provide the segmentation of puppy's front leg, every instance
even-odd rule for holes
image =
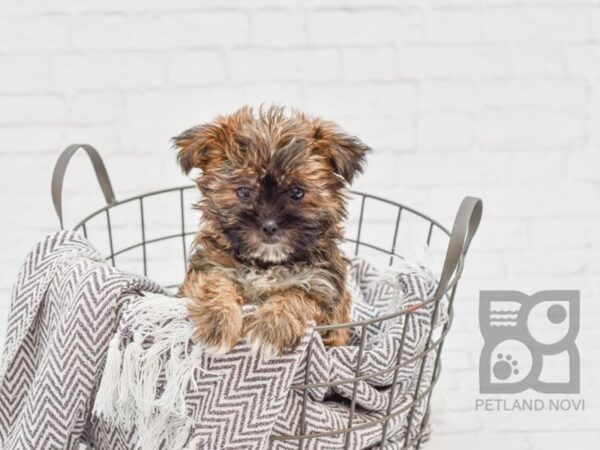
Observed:
[[[303,336],[309,321],[317,317],[319,308],[314,300],[309,297],[306,292],[299,289],[294,289],[270,296],[254,314],[247,316],[244,320],[244,328],[243,332],[247,340],[252,342],[254,352],[260,347],[268,357],[281,354],[297,345]]]
[[[241,337],[242,327],[242,315],[241,306],[244,300],[237,285],[223,273],[217,271],[205,273],[199,272],[190,272],[180,290],[180,295],[190,298],[192,301],[188,307],[189,316],[196,326],[195,338],[207,346],[209,351],[214,354],[225,354],[234,347]]]

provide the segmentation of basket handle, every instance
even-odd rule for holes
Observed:
[[[435,295],[436,298],[440,298],[446,290],[462,259],[466,253],[473,237],[477,230],[481,220],[483,207],[483,203],[481,199],[474,197],[467,196],[462,201],[455,218],[441,275]]]
[[[59,220],[61,229],[63,229],[62,200],[62,190],[65,173],[70,160],[76,151],[81,148],[87,153],[92,163],[96,176],[98,182],[105,198],[107,205],[111,205],[117,202],[114,193],[105,165],[100,155],[96,149],[88,144],[72,144],[65,148],[60,155],[55,165],[52,177],[51,188],[52,199],[57,216]]]

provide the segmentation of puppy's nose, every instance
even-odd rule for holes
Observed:
[[[277,223],[272,219],[266,219],[261,225],[261,229],[263,233],[267,236],[271,237],[275,234],[278,229]]]

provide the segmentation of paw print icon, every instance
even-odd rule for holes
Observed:
[[[496,361],[493,367],[493,372],[496,378],[500,380],[505,380],[514,375],[519,375],[518,361],[512,358],[512,355],[509,354],[505,356],[499,353],[497,357],[498,361]]]
[[[579,329],[579,291],[565,290],[542,291],[529,295],[516,291],[481,291],[479,317],[481,331],[484,338],[484,345],[480,357],[480,393],[517,393],[529,389],[544,393],[579,393],[580,386],[579,365],[579,353],[575,342]]]

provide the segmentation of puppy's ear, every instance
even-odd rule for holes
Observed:
[[[172,139],[173,145],[177,151],[177,161],[183,172],[187,175],[192,169],[197,168],[204,170],[208,168],[211,158],[215,151],[215,139],[217,132],[216,126],[212,124],[205,124],[196,126],[185,131]]]
[[[312,124],[313,136],[318,150],[329,157],[332,163],[335,172],[342,176],[348,184],[352,183],[354,178],[357,173],[362,173],[366,156],[372,149],[357,138],[349,135],[342,131],[335,123],[319,119],[315,119]]]
[[[237,148],[236,139],[237,132],[243,124],[250,120],[252,116],[252,110],[246,107],[229,116],[220,116],[212,122],[191,128],[183,132],[178,136],[172,139],[173,145],[178,151],[177,159],[182,170],[186,175],[194,168],[198,168],[205,172],[217,167],[233,155]]]

